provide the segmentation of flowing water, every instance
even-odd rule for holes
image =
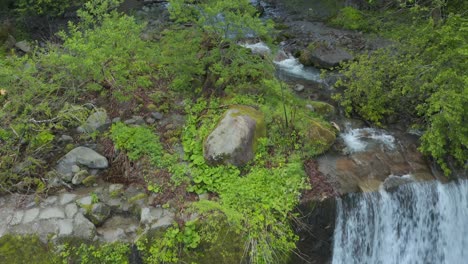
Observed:
[[[468,180],[460,180],[462,181],[443,184],[437,182],[410,184],[405,185],[390,193],[382,190],[378,192],[361,194],[353,194],[337,201],[337,218],[334,236],[333,257],[333,264],[397,264],[401,263],[416,264],[459,264],[468,263]]]

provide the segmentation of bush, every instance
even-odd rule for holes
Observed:
[[[339,12],[337,16],[331,20],[331,24],[337,26],[347,29],[354,30],[369,31],[369,25],[367,20],[364,16],[362,12],[352,7],[343,7]]]

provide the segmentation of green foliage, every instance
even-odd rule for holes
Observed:
[[[79,245],[64,244],[61,248],[61,250],[59,254],[63,264],[69,263],[92,264],[98,263],[107,264],[112,264],[116,263],[127,264],[129,258],[130,248],[128,244],[119,242],[113,243],[105,243],[96,245],[83,243]]]
[[[145,258],[145,263],[155,264],[164,263],[178,263],[181,249],[186,252],[194,249],[198,247],[201,238],[197,230],[196,223],[195,221],[187,221],[182,229],[176,226],[171,227],[166,230],[162,238],[157,238],[157,240],[150,243],[140,240],[137,245],[142,252],[149,252]]]
[[[110,135],[117,149],[124,150],[131,161],[135,161],[143,157],[148,157],[151,163],[156,166],[161,166],[161,158],[163,154],[163,148],[157,135],[149,128],[142,126],[128,126],[122,123],[117,123],[112,126]]]
[[[359,30],[368,31],[369,26],[368,21],[360,11],[352,7],[345,7],[340,10],[336,17],[331,20],[331,24],[337,26],[348,29],[355,30]]]
[[[16,10],[25,15],[29,15],[31,14],[35,15],[50,16],[56,16],[63,15],[65,11],[73,7],[81,6],[86,0],[71,0],[73,1],[67,0],[20,0],[15,3],[16,7]]]
[[[52,263],[57,263],[58,257],[54,255],[51,249],[51,245],[45,244],[41,242],[37,236],[18,236],[6,234],[0,238],[0,263],[20,264],[27,263],[47,264]]]
[[[64,39],[63,47],[49,54],[47,67],[52,71],[57,68],[61,69],[55,78],[64,78],[70,86],[76,89],[86,89],[92,91],[111,92],[113,96],[122,101],[130,98],[133,91],[138,88],[149,88],[152,84],[152,76],[156,55],[155,45],[139,38],[145,25],[137,24],[133,18],[114,11],[106,13],[112,6],[113,1],[103,1],[101,5],[94,5],[90,2],[86,4],[84,9],[77,12],[83,22],[76,24],[70,23],[68,33],[61,32],[60,36]]]
[[[252,55],[250,51],[237,45],[237,41],[246,37],[246,35],[268,38],[268,33],[272,28],[271,23],[266,24],[256,17],[254,8],[247,0],[237,1],[223,1],[213,0],[197,2],[194,6],[195,1],[171,0],[169,10],[172,18],[181,23],[191,23],[194,27],[186,28],[177,27],[165,32],[161,42],[161,62],[165,65],[164,70],[173,80],[172,87],[179,90],[194,91],[198,92],[202,91],[206,94],[214,92],[219,94],[228,89],[238,90],[244,88],[250,88],[254,83],[258,83],[268,67],[259,56]]]
[[[468,40],[468,35],[459,32],[465,32],[468,25],[468,20],[458,15],[450,15],[441,27],[435,27],[433,23],[416,23],[399,35],[394,33],[398,38],[399,44],[389,49],[379,50],[369,55],[362,55],[357,62],[351,62],[345,65],[343,72],[345,77],[338,83],[346,88],[343,94],[336,96],[348,113],[355,112],[367,119],[378,124],[382,125],[387,117],[395,117],[408,120],[414,124],[425,129],[422,141],[421,149],[424,153],[429,154],[441,165],[446,174],[450,173],[447,161],[453,158],[459,166],[464,166],[468,156],[468,126],[466,126],[466,117],[468,101],[468,80],[465,75],[468,69],[466,62],[468,51],[466,44]],[[417,35],[411,33],[418,31]]]

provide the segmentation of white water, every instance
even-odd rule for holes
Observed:
[[[318,69],[311,67],[304,67],[299,61],[299,60],[290,54],[286,54],[283,50],[279,50],[277,55],[277,59],[274,60],[274,62],[278,67],[282,71],[288,75],[294,77],[298,78],[312,81],[317,82],[322,82],[320,76],[320,72]],[[252,53],[265,55],[266,54],[271,54],[271,49],[263,42],[259,42],[257,43],[239,43],[240,46],[247,48],[252,50]]]
[[[387,131],[371,128],[359,128],[357,129],[350,129],[340,135],[344,142],[349,152],[353,153],[356,152],[360,152],[366,150],[367,146],[372,143],[376,143],[390,150],[395,149],[395,138],[391,135],[386,132]]]
[[[257,43],[252,44],[248,43],[240,43],[239,45],[241,46],[252,50],[252,53],[257,54],[270,54],[271,52],[270,48],[263,42],[259,42]]]
[[[299,61],[299,60],[290,54],[287,54],[285,59],[281,60],[275,60],[274,62],[279,68],[279,69],[292,76],[298,78],[300,78],[316,82],[321,82],[320,74],[320,70],[310,67],[304,67]]]
[[[354,194],[338,201],[336,226],[334,235],[333,258],[332,264],[468,264],[468,180],[462,180],[457,183],[443,184],[434,182],[428,183],[406,184],[394,192],[388,193],[382,190],[376,193]]]

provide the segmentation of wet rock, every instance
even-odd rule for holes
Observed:
[[[248,163],[254,156],[254,146],[258,138],[266,135],[265,123],[263,113],[253,108],[245,106],[235,106],[227,111],[218,125],[207,138],[204,144],[204,156],[207,161],[212,164],[218,164],[229,163],[238,166],[242,166]]]
[[[388,191],[397,187],[401,185],[411,183],[416,181],[409,175],[399,176],[394,175],[390,175],[383,183],[383,188]]]
[[[101,132],[106,130],[110,127],[111,121],[108,116],[106,111],[104,110],[99,110],[94,113],[90,115],[83,126],[78,127],[78,132],[83,133],[92,133],[96,131],[101,131]]]
[[[104,169],[108,167],[108,163],[107,159],[95,151],[89,148],[85,147],[77,147],[69,152],[63,157],[59,160],[57,165],[56,170],[61,176],[63,180],[70,182],[72,179],[73,172],[71,168],[75,165],[81,165],[93,169]]]

